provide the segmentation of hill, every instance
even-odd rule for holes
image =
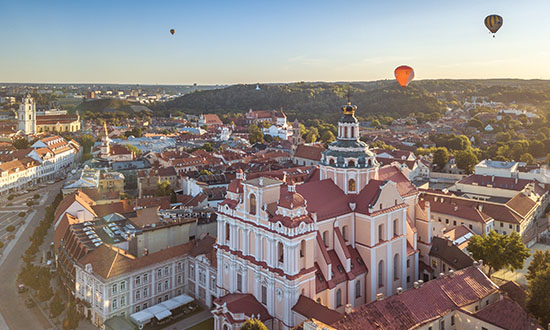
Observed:
[[[126,117],[131,116],[136,116],[150,114],[150,109],[136,102],[130,102],[125,100],[115,99],[99,99],[95,100],[88,100],[81,103],[74,108],[81,112],[85,118],[107,117],[112,116]]]

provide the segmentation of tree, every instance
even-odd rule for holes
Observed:
[[[533,156],[529,153],[525,153],[521,155],[520,160],[522,162],[524,162],[528,164],[534,164],[535,162],[535,160]]]
[[[474,166],[478,163],[478,159],[471,149],[466,149],[468,150],[458,151],[456,153],[456,163],[457,167],[463,170],[468,173],[468,174],[473,172]]]
[[[527,298],[527,309],[538,318],[540,324],[550,324],[550,268],[547,267],[533,274],[528,286],[529,288]]]
[[[132,136],[137,138],[138,137],[142,137],[143,135],[142,129],[139,127],[135,127],[131,129],[133,130],[126,131],[124,134],[127,138],[128,137]]]
[[[30,148],[30,144],[28,140],[25,138],[19,138],[13,141],[13,146],[17,149],[25,149]]]
[[[159,182],[157,186],[157,196],[169,196],[172,190],[170,183],[168,180],[164,180],[166,181]]]
[[[371,126],[375,128],[381,128],[382,126],[379,120],[377,119],[375,119],[371,121]]]
[[[255,124],[251,124],[248,129],[249,135],[249,140],[251,144],[260,143],[264,142],[264,135],[260,128]]]
[[[268,328],[259,320],[255,318],[251,319],[249,319],[244,322],[240,329],[243,330],[268,330]]]
[[[133,145],[129,144],[125,144],[126,149],[131,152],[133,153],[137,156],[141,155],[142,151],[137,147]]]
[[[500,132],[498,133],[497,133],[495,138],[497,142],[506,142],[510,141],[511,137],[511,135],[507,132]]]
[[[95,142],[95,138],[91,135],[89,134],[85,134],[80,137],[79,142],[81,145],[83,149],[83,153],[85,154],[89,154],[91,152],[91,148],[92,148]]]
[[[435,150],[433,158],[433,163],[436,164],[439,169],[441,169],[446,165],[449,160],[449,154],[447,148],[443,147],[440,147]]]
[[[64,309],[65,306],[61,297],[61,291],[58,289],[55,294],[54,297],[50,303],[50,312],[51,314],[54,318],[61,314]]]
[[[527,280],[530,281],[534,279],[536,273],[547,268],[550,268],[550,250],[543,251],[541,250],[535,250],[534,255],[533,253],[533,258],[528,268],[528,272],[526,276]]]
[[[208,152],[213,152],[214,150],[214,149],[210,142],[207,142],[203,144],[203,145],[199,148]]]
[[[483,123],[478,119],[477,118],[473,118],[468,122],[468,126],[473,127],[480,129],[483,127]]]
[[[502,235],[492,231],[487,235],[473,235],[467,248],[472,254],[475,260],[482,259],[489,268],[489,275],[503,268],[507,267],[513,270],[523,268],[525,259],[529,257],[529,249],[522,243],[521,238],[515,231],[508,235]]]
[[[545,146],[543,142],[534,140],[536,141],[534,141],[531,142],[528,148],[528,152],[536,158],[544,156],[545,152]]]
[[[336,139],[333,133],[329,130],[325,130],[321,136],[321,141],[325,143],[330,143],[336,140]]]

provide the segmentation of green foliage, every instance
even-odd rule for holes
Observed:
[[[528,152],[535,158],[542,157],[546,154],[545,151],[545,144],[541,141],[535,140],[531,142],[528,148]]]
[[[65,307],[65,305],[63,302],[61,295],[61,291],[58,289],[55,294],[54,297],[50,303],[50,310],[51,316],[55,318],[56,317],[60,315],[63,311]]]
[[[471,147],[471,143],[469,139],[465,135],[445,134],[437,134],[430,137],[431,140],[436,143],[437,147],[444,147],[450,150],[465,150]]]
[[[40,195],[38,194],[34,194],[33,197],[33,199],[39,199],[40,197]]]
[[[440,147],[435,150],[433,157],[433,163],[440,169],[441,169],[446,165],[449,160],[449,153],[446,147]]]
[[[70,330],[77,329],[79,324],[80,316],[77,311],[76,308],[75,304],[71,302],[68,307],[67,315],[63,322],[62,327],[63,325],[63,330]]]
[[[12,225],[10,225],[6,227],[6,231],[9,232],[13,232],[15,229],[16,228]]]
[[[522,162],[524,162],[528,164],[534,164],[535,162],[535,160],[533,156],[529,153],[525,153],[521,155],[520,160]]]
[[[124,134],[127,138],[128,137],[132,136],[137,138],[143,136],[143,133],[141,127],[134,127],[130,130],[125,132]]]
[[[170,183],[168,180],[164,180],[166,181],[159,182],[157,186],[157,191],[156,195],[159,196],[167,196],[171,194],[172,190]]]
[[[483,127],[483,123],[480,120],[476,118],[472,118],[468,123],[468,126],[474,127],[480,129],[484,128]]]
[[[492,231],[487,235],[473,235],[467,248],[472,254],[475,260],[482,259],[489,268],[489,275],[496,271],[506,267],[513,270],[523,268],[524,262],[529,256],[529,249],[522,243],[521,238],[515,231],[508,235],[502,235]]]
[[[252,144],[258,143],[262,143],[264,140],[264,135],[260,128],[255,124],[251,124],[248,128],[249,136],[249,142]]]
[[[4,243],[0,241],[0,249],[4,247]]]
[[[321,136],[321,141],[324,143],[328,143],[332,142],[336,140],[336,138],[333,133],[329,130],[325,130]]]
[[[19,212],[18,215],[20,217],[24,217],[25,216],[25,212]]]
[[[244,322],[240,329],[241,330],[268,330],[268,328],[259,320],[255,318],[251,319],[249,319]]]
[[[31,144],[29,142],[26,138],[18,138],[13,141],[13,146],[17,149],[25,149],[30,148]]]
[[[129,144],[125,144],[126,149],[131,152],[133,153],[137,156],[141,155],[142,151],[137,147],[133,145]]]
[[[6,198],[9,200],[12,200],[16,197],[14,195],[10,195]]]
[[[214,149],[210,142],[207,142],[203,144],[203,145],[199,148],[208,152],[213,152],[214,150]]]
[[[199,175],[212,175],[214,174],[210,171],[206,169],[202,169],[199,173]]]
[[[457,151],[455,154],[456,160],[456,164],[458,168],[463,170],[468,174],[472,173],[475,166],[478,162],[478,158],[477,157],[474,153],[470,147],[469,149],[465,150]]]
[[[543,251],[537,250],[534,254],[531,262],[528,268],[527,278],[529,283],[529,287],[527,299],[527,307],[530,312],[537,317],[541,324],[546,324],[550,323],[550,251]]]
[[[93,135],[87,134],[82,134],[78,140],[83,150],[84,155],[85,154],[89,154],[91,151],[91,149],[96,141]]]

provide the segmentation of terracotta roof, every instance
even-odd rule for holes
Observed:
[[[233,314],[243,314],[247,316],[247,318],[255,317],[260,314],[260,320],[264,322],[272,318],[263,304],[260,303],[252,294],[236,293],[232,293],[219,298],[215,299],[214,303],[219,306],[226,306],[229,312]]]
[[[339,321],[331,325],[340,330],[389,329],[408,329],[416,327],[447,313],[480,300],[498,291],[498,287],[479,269],[475,267],[470,267],[456,272],[452,278],[448,276],[430,281],[417,289],[409,289],[398,295],[394,295],[356,308],[352,313],[346,315]]]
[[[172,247],[138,258],[121,249],[105,244],[103,244],[80,259],[77,263],[83,267],[87,264],[92,264],[93,272],[104,279],[112,278],[122,274],[134,271],[174,258],[181,257],[190,251],[194,242],[190,242],[184,244]]]
[[[136,210],[136,217],[134,217],[130,218],[131,221],[138,226],[142,228],[148,225],[156,224],[156,223],[160,222],[160,218],[158,214],[159,207],[148,207],[150,208],[145,208]]]
[[[300,194],[294,191],[289,193],[289,189],[287,185],[281,185],[280,192],[279,206],[289,209],[294,209],[305,206],[306,203],[304,197]]]
[[[307,201],[307,210],[310,212],[316,212],[318,220],[327,219],[352,212],[349,206],[349,198],[333,181],[329,179],[324,180],[304,183],[296,186],[296,191],[300,193]]]
[[[343,314],[329,308],[320,304],[309,298],[301,294],[296,304],[292,307],[292,311],[302,315],[307,319],[311,319],[313,318],[319,320],[324,323],[331,324],[336,322],[340,320],[343,316]]]
[[[539,329],[543,330],[543,328],[534,321],[523,309],[518,303],[508,298],[504,298],[487,306],[474,314],[476,318],[480,319],[486,322],[490,323],[503,329],[512,330],[522,330]]]
[[[75,217],[67,213],[65,213],[57,227],[55,228],[54,233],[54,245],[55,251],[58,251],[60,244],[61,239],[63,239],[68,228],[73,224],[78,223],[78,219]]]
[[[515,211],[519,214],[524,217],[528,215],[529,213],[533,212],[535,207],[537,203],[533,199],[532,197],[528,197],[524,192],[520,192],[506,203],[506,205]]]
[[[205,255],[209,259],[211,266],[216,267],[217,265],[217,260],[216,251],[214,245],[216,242],[216,238],[211,236],[207,234],[204,238],[195,240],[194,244],[189,253],[191,256],[195,257],[199,255]]]
[[[66,196],[65,196],[56,209],[55,216],[56,222],[64,212],[75,202],[77,202],[95,216],[97,216],[95,212],[92,207],[95,203],[91,198],[81,191],[78,190]]]
[[[525,289],[523,288],[517,283],[513,281],[509,281],[501,285],[500,284],[500,289],[507,294],[509,298],[517,302],[520,306],[525,307],[526,305],[527,293]]]
[[[520,191],[528,184],[534,181],[530,180],[522,179],[517,179],[517,183],[515,178],[496,177],[474,174],[466,177],[456,183],[467,184],[471,185],[475,184],[479,186],[484,186],[491,185],[496,188]]]
[[[317,145],[311,146],[303,144],[298,146],[294,154],[294,157],[296,157],[313,160],[316,161],[320,161],[322,157],[322,152],[325,150],[323,146]]]
[[[208,125],[223,125],[223,123],[220,119],[217,114],[205,114],[203,115],[202,115],[205,121],[205,124]]]
[[[415,187],[406,176],[402,173],[400,169],[394,166],[384,166],[379,169],[378,174],[378,180],[391,180],[397,184],[397,188],[401,196],[404,197],[412,195],[418,192]]]
[[[432,237],[432,246],[429,252],[430,256],[439,258],[455,270],[459,270],[473,265],[473,259],[462,251],[458,246],[454,245],[452,241],[443,238],[437,237]]]

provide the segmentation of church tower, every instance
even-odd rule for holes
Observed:
[[[29,135],[36,133],[36,104],[33,98],[28,93],[22,100],[18,110],[18,129]]]
[[[328,145],[328,149],[323,154],[320,166],[320,179],[330,179],[347,194],[358,194],[365,185],[367,185],[370,179],[376,179],[379,165],[374,154],[369,148],[367,144],[359,140],[359,124],[354,114],[357,108],[348,101],[348,104],[341,107],[343,114],[338,123],[338,136],[337,140]]]
[[[110,153],[110,139],[108,135],[108,131],[107,129],[106,122],[104,122],[103,132],[102,141],[100,148],[100,156],[105,159],[109,157]]]

